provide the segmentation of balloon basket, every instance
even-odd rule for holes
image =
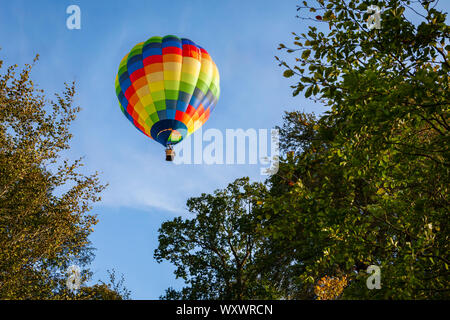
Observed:
[[[166,161],[173,161],[175,156],[175,151],[171,148],[173,147],[169,145],[166,149],[165,151],[166,157]]]

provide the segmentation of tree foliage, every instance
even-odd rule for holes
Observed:
[[[277,292],[270,282],[266,282],[259,272],[255,262],[263,249],[264,240],[257,231],[258,225],[257,209],[259,196],[266,191],[263,185],[256,183],[250,184],[247,177],[235,181],[223,190],[217,190],[212,194],[203,194],[199,197],[191,198],[186,202],[190,212],[197,214],[191,219],[184,219],[180,217],[163,223],[159,231],[159,246],[155,251],[155,258],[160,262],[164,259],[170,261],[176,266],[175,275],[179,278],[184,279],[188,286],[179,291],[168,289],[163,299],[222,299],[277,298]]]
[[[322,252],[309,262],[302,279],[311,282],[327,272],[346,274],[350,284],[344,291],[344,297],[357,298],[448,298],[449,254],[448,242],[449,120],[449,87],[448,40],[449,28],[445,23],[445,14],[435,9],[429,1],[421,4],[420,23],[413,24],[404,14],[411,1],[351,1],[333,0],[328,2],[318,1],[314,8],[306,3],[298,10],[323,11],[321,22],[329,26],[328,35],[311,25],[307,34],[295,35],[294,49],[286,49],[292,52],[299,51],[298,65],[291,66],[280,60],[282,65],[295,72],[301,81],[293,87],[295,95],[305,89],[305,97],[311,97],[329,106],[331,110],[321,117],[316,128],[317,134],[310,148],[285,164],[287,172],[294,173],[298,179],[289,196],[283,195],[276,202],[283,206],[278,212],[280,230],[275,232],[287,242],[292,240],[283,236],[292,229],[285,221],[294,217],[302,224],[310,223],[312,235],[322,247]],[[362,21],[367,18],[366,9],[371,3],[383,8],[381,30],[368,30]],[[371,263],[381,267],[383,285],[381,290],[369,290],[365,287],[366,269]],[[303,234],[298,237],[299,245],[304,243]]]
[[[318,281],[315,287],[315,293],[317,297],[317,300],[334,300],[340,297],[343,291],[347,284],[346,275],[340,278],[325,276]]]
[[[448,224],[449,200],[449,109],[450,103],[448,45],[449,28],[445,23],[446,14],[438,10],[436,1],[418,2],[394,0],[379,1],[341,0],[317,1],[312,5],[303,0],[298,8],[300,20],[317,24],[309,27],[307,33],[295,34],[292,48],[281,43],[279,49],[295,55],[295,63],[287,62],[277,56],[278,63],[285,68],[284,76],[298,81],[292,87],[294,96],[300,94],[328,106],[330,110],[319,117],[299,112],[287,112],[280,128],[282,156],[278,172],[265,182],[265,191],[257,195],[256,219],[249,235],[254,239],[262,239],[255,259],[248,261],[248,270],[257,270],[263,280],[276,290],[276,297],[288,299],[340,298],[345,299],[441,299],[449,297],[449,233]],[[199,245],[196,239],[215,234],[222,240],[220,229],[209,231],[208,226],[219,226],[217,220],[201,226],[175,220],[164,226],[160,246],[163,250],[169,242],[173,251],[158,256],[177,263],[177,276],[186,277],[191,264],[189,252]],[[211,260],[203,253],[196,258],[195,278],[206,278],[204,287],[198,286],[196,297],[223,297],[217,287],[226,286],[226,277],[215,278],[207,271],[221,264],[220,260]],[[367,269],[371,264],[381,267],[381,289],[369,290],[366,285]],[[368,17],[367,9],[371,4],[382,8],[381,29],[370,30],[365,23]],[[222,221],[228,219],[229,211],[212,200],[207,205],[196,199],[197,205]],[[226,250],[226,241],[215,242],[215,250]],[[248,299],[258,297],[247,294]],[[192,233],[193,237],[180,236]]]
[[[17,66],[8,67],[0,77],[0,299],[70,299],[75,297],[66,287],[67,267],[73,263],[85,268],[93,257],[92,249],[88,237],[97,221],[95,215],[89,213],[92,203],[100,200],[99,193],[106,187],[100,183],[97,173],[87,176],[78,171],[82,164],[81,159],[70,161],[61,157],[64,151],[68,150],[71,137],[70,126],[80,109],[74,106],[75,84],[66,85],[62,94],[57,94],[54,100],[48,100],[44,95],[43,90],[38,90],[30,78],[31,65],[27,65],[22,71],[17,72]],[[83,281],[87,281],[91,275],[88,269],[84,268],[82,274]],[[91,287],[90,292],[98,291],[96,287]]]

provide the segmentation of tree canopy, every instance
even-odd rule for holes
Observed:
[[[62,153],[70,148],[69,142],[71,138],[70,126],[81,108],[74,106],[75,84],[66,84],[64,91],[52,100],[46,98],[43,91],[37,89],[30,77],[32,66],[27,64],[21,72],[15,65],[6,69],[0,76],[0,299],[74,299],[81,296],[85,299],[118,296],[126,296],[117,293],[112,285],[101,283],[88,288],[85,284],[92,274],[87,267],[94,255],[88,237],[98,220],[95,215],[89,213],[92,203],[100,200],[99,194],[106,187],[100,183],[98,174],[84,175],[78,170],[82,165],[82,159],[71,161],[62,157]],[[66,271],[71,264],[76,264],[83,268],[81,275],[82,286],[78,292],[71,292],[66,285],[68,275]],[[0,59],[0,69],[3,63]]]
[[[449,231],[448,226],[449,200],[449,111],[450,101],[449,78],[449,28],[445,22],[446,14],[438,10],[436,1],[400,1],[318,0],[313,4],[303,0],[297,9],[301,21],[315,23],[304,33],[293,33],[293,46],[280,44],[279,48],[288,54],[285,58],[275,57],[284,69],[284,77],[298,80],[292,87],[294,96],[303,93],[305,97],[328,106],[330,110],[319,116],[297,112],[287,112],[280,130],[282,155],[279,171],[264,183],[264,192],[252,195],[258,200],[252,231],[252,239],[261,239],[258,258],[250,261],[247,268],[257,270],[263,282],[270,284],[277,296],[287,299],[441,299],[449,297]],[[200,238],[211,228],[220,225],[213,221],[204,229],[177,219],[163,226],[160,244],[176,243],[171,254],[182,268],[191,264],[185,250],[197,247],[185,236],[181,242],[179,236],[193,233]],[[369,29],[365,22],[368,18],[367,7],[377,4],[381,9],[381,29]],[[369,265],[381,267],[381,288],[370,290],[366,285]],[[200,207],[226,220],[230,213],[215,202],[209,202],[206,207],[193,198]],[[224,278],[214,278],[198,297],[208,296],[212,289],[215,297],[225,298],[215,291],[219,285],[225,285]],[[196,263],[206,269],[207,261],[200,254]],[[215,249],[224,250],[226,244],[219,242]],[[187,273],[177,270],[177,275],[185,277]],[[287,60],[295,54],[295,63]],[[196,270],[198,277],[207,273]]]
[[[165,259],[171,262],[176,266],[175,275],[185,280],[188,286],[179,291],[169,288],[162,298],[167,299],[248,299],[272,297],[277,299],[277,291],[270,282],[266,282],[262,278],[256,262],[264,249],[265,239],[257,232],[259,219],[257,215],[258,200],[265,191],[264,185],[257,183],[250,184],[248,178],[243,178],[235,181],[223,190],[217,190],[212,194],[203,194],[199,197],[189,199],[187,203],[190,212],[196,215],[191,219],[184,219],[180,217],[163,223],[159,231],[159,245],[155,252],[155,258],[160,262]]]

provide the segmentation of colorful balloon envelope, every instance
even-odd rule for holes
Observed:
[[[163,37],[153,37],[144,42],[137,44],[121,61],[116,79],[116,93],[119,100],[121,110],[128,119],[141,132],[165,146],[175,145],[194,132],[206,122],[217,103],[220,91],[219,86],[219,71],[207,51],[190,40],[170,35]]]

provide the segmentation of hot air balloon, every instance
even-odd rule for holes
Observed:
[[[169,35],[164,37],[153,37],[144,42],[137,44],[121,61],[115,83],[116,91],[121,110],[129,121],[142,133],[166,147],[166,160],[171,161],[175,155],[172,146],[180,142],[199,128],[206,122],[217,103],[220,91],[219,84],[219,73],[217,67],[207,51],[188,39]]]

